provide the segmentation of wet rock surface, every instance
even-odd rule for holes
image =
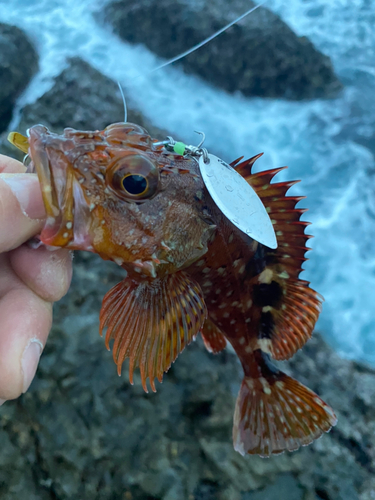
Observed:
[[[124,104],[117,83],[104,75],[80,58],[76,57],[69,60],[66,68],[57,76],[51,89],[44,94],[35,102],[24,107],[21,112],[21,120],[17,128],[20,133],[24,134],[27,129],[36,124],[42,124],[55,133],[61,133],[67,126],[80,130],[101,130],[111,123],[124,121]],[[167,136],[167,132],[154,126],[138,111],[133,107],[131,102],[127,102],[128,116],[128,121],[144,127],[153,137],[163,139]],[[0,153],[8,154],[21,160],[24,155],[5,140],[7,134],[3,134],[0,144]]]
[[[61,133],[65,127],[71,127],[80,130],[101,130],[110,124],[124,121],[124,105],[117,83],[104,75],[80,58],[74,57],[69,60],[67,68],[56,78],[53,87],[34,103],[24,107],[19,128],[20,132],[35,124],[40,123],[45,125],[56,133]],[[132,106],[131,102],[127,104],[128,112],[128,121],[139,124],[147,129],[151,135],[158,137],[163,133],[149,122]]]
[[[293,453],[287,453],[267,459],[243,457],[234,451],[230,439],[235,400],[242,376],[237,357],[227,350],[216,356],[206,352],[201,341],[193,342],[179,357],[154,394],[144,394],[137,372],[134,387],[128,383],[126,365],[118,378],[112,358],[98,334],[98,316],[103,294],[121,279],[121,269],[90,254],[80,253],[76,256],[73,284],[67,296],[55,306],[54,327],[42,357],[39,370],[29,392],[17,401],[5,403],[0,410],[1,441],[0,468],[0,497],[4,500],[23,498],[49,500],[81,499],[186,500],[367,500],[374,498],[375,440],[375,372],[360,364],[340,359],[317,334],[291,362],[283,364],[287,371],[316,391],[336,410],[339,420],[337,427],[312,445]]]
[[[0,23],[0,133],[6,129],[11,119],[14,105],[17,98],[27,85],[37,70],[38,66],[38,57],[34,47],[20,28]]]
[[[280,97],[290,99],[305,99],[335,96],[342,87],[334,73],[330,59],[318,51],[306,37],[299,37],[275,14],[264,7],[259,8],[237,24],[208,44],[186,57],[180,62],[186,71],[195,73],[217,86],[231,92],[239,91],[246,95],[268,97]],[[150,50],[167,59],[172,58],[199,43],[241,15],[255,4],[246,0],[235,0],[230,2],[230,10],[225,0],[212,0],[208,2],[192,2],[188,0],[141,0],[135,3],[130,0],[117,0],[106,6],[104,14],[107,21],[121,38],[132,43],[141,43],[146,45]],[[96,16],[102,20],[103,14]]]

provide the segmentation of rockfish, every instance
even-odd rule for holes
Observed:
[[[319,437],[336,423],[335,412],[313,392],[272,365],[271,359],[286,360],[309,340],[320,312],[322,298],[299,277],[305,257],[307,237],[304,233],[307,223],[299,220],[304,210],[294,207],[303,198],[285,195],[294,182],[270,183],[281,168],[251,174],[252,166],[259,155],[245,161],[237,160],[231,164],[256,191],[271,219],[278,242],[277,249],[271,249],[249,237],[226,218],[211,197],[203,181],[197,161],[192,157],[171,152],[157,144],[143,128],[129,123],[116,123],[101,131],[85,132],[66,128],[63,135],[53,134],[40,124],[30,128],[24,142],[13,135],[13,142],[28,153],[40,180],[47,218],[39,239],[47,245],[94,252],[104,259],[113,261],[126,270],[127,276],[105,295],[100,314],[100,334],[106,329],[106,347],[113,340],[113,357],[120,375],[124,359],[129,358],[129,376],[132,383],[134,369],[139,367],[144,389],[147,393],[147,378],[151,389],[155,392],[155,378],[160,381],[183,349],[200,333],[207,349],[214,353],[220,352],[229,341],[240,359],[244,374],[234,413],[233,439],[235,449],[242,454],[257,454],[264,456],[295,450]]]

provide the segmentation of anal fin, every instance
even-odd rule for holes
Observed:
[[[133,384],[133,372],[136,367],[140,367],[143,388],[148,393],[146,381],[148,377],[152,390],[156,391],[154,382],[155,376],[161,383],[163,375],[170,367],[180,353],[199,331],[205,320],[207,313],[202,292],[198,284],[184,272],[180,272],[161,278],[140,282],[128,277],[111,289],[104,297],[100,317],[100,335],[107,326],[106,339],[106,345],[109,350],[109,341],[114,338],[113,351],[113,357],[120,375],[122,364],[126,358],[130,358],[129,371],[129,379]]]

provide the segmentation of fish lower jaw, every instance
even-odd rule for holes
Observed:
[[[83,250],[93,252],[95,252],[92,239],[86,230],[83,234],[79,227],[75,227],[74,221],[65,222],[65,220],[57,219],[53,217],[48,217],[40,235],[40,240],[46,245],[56,247],[65,247],[74,250]]]

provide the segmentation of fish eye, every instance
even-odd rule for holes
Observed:
[[[119,197],[128,201],[136,201],[141,202],[152,197],[157,193],[159,185],[159,167],[149,158],[143,154],[127,153],[108,169],[106,176],[106,184],[111,187]]]
[[[148,183],[147,179],[144,175],[134,174],[127,174],[122,180],[122,184],[125,191],[131,195],[140,196],[146,193],[148,187]]]

